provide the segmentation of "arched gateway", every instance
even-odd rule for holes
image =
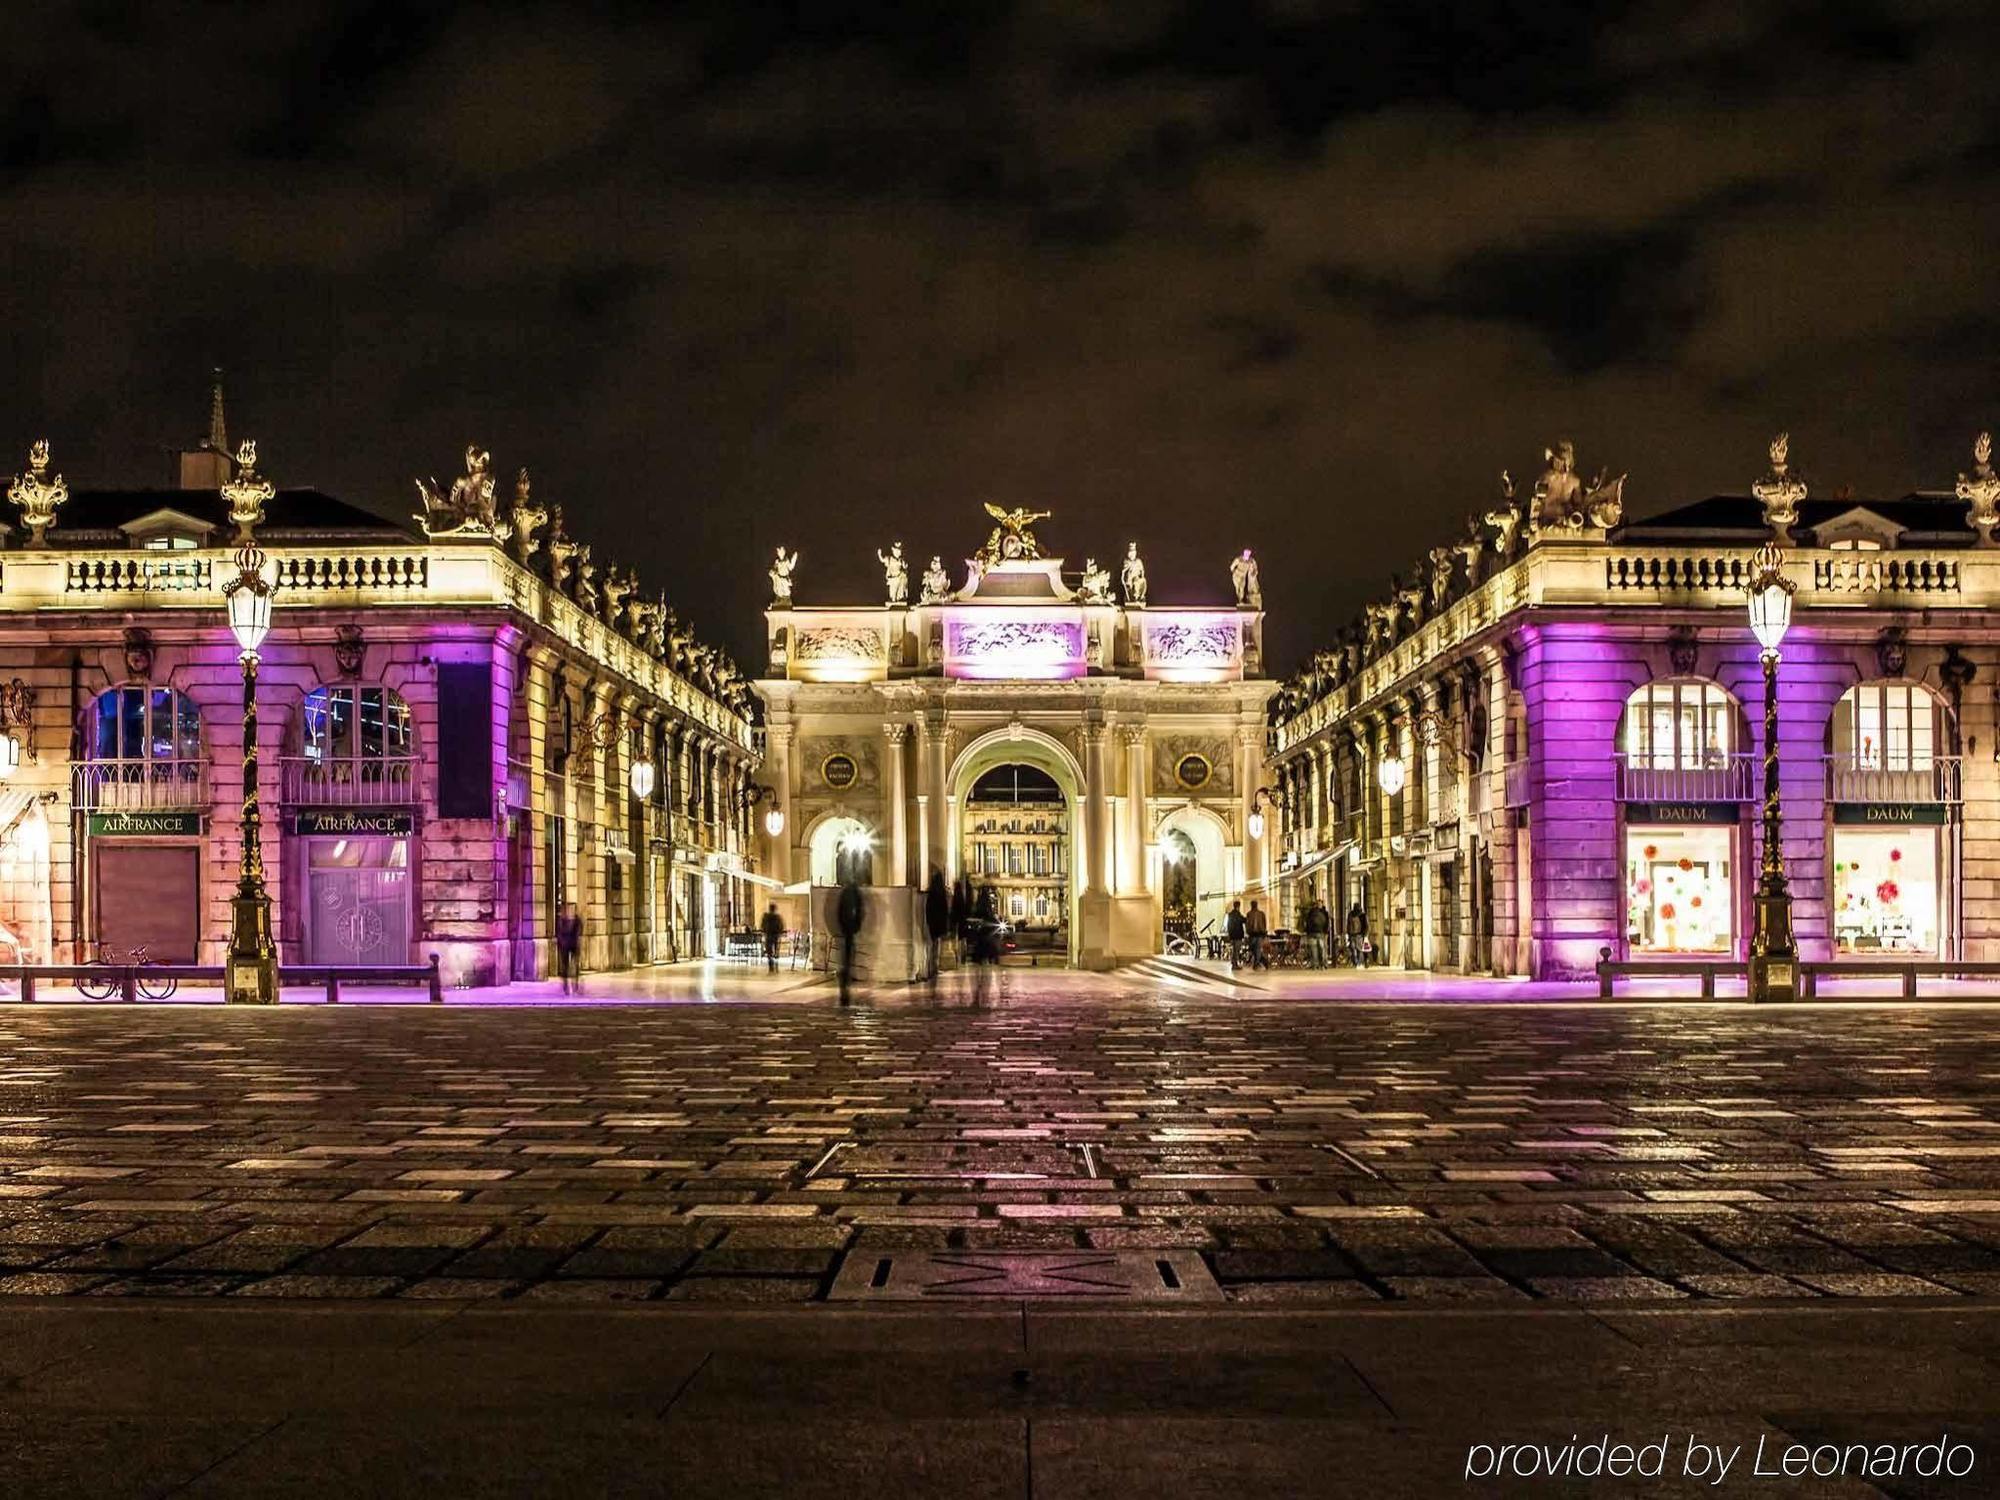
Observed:
[[[1118,542],[1119,584],[1091,557],[1079,573],[1043,553],[1031,527],[1045,515],[987,507],[997,525],[961,571],[888,539],[872,544],[884,570],[884,604],[819,605],[802,602],[789,586],[767,611],[768,674],[755,685],[766,706],[766,776],[785,815],[780,834],[768,838],[763,865],[784,883],[789,919],[808,926],[826,859],[813,834],[841,818],[870,830],[874,968],[878,978],[913,973],[922,949],[922,889],[932,876],[994,884],[1002,915],[1050,959],[1100,969],[1160,952],[1168,923],[1168,874],[1193,850],[1194,895],[1175,901],[1174,920],[1199,931],[1234,895],[1269,891],[1285,858],[1283,818],[1251,815],[1264,775],[1265,705],[1274,685],[1263,677],[1261,592],[1254,559],[1241,551],[1216,567],[1218,605],[1152,605],[1137,544]],[[810,598],[810,574],[795,562],[797,594]]]

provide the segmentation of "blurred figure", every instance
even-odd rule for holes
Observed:
[[[927,944],[927,981],[935,989],[939,975],[942,941],[951,928],[951,904],[941,871],[933,865],[925,899],[925,913]]]
[[[583,932],[583,922],[577,906],[573,901],[565,904],[557,920],[555,934],[558,972],[563,994],[580,993],[580,949]]]
[[[838,895],[836,917],[841,943],[839,975],[839,1003],[844,1007],[850,1003],[852,974],[858,937],[863,925],[865,905],[859,882],[850,871],[843,881]]]
[[[784,923],[774,902],[769,905],[761,923],[764,952],[767,962],[767,972],[776,973],[778,965],[778,954],[784,931]]]

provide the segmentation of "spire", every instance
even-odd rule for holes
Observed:
[[[220,366],[213,368],[210,413],[205,446],[213,451],[225,454],[229,452],[224,415],[223,372]]]

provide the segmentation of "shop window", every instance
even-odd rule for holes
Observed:
[[[415,797],[413,738],[409,711],[402,698],[390,689],[343,684],[316,688],[307,694],[301,707],[299,739],[300,763],[287,791],[306,802],[317,799],[377,803],[411,802]]]
[[[1713,769],[1722,767],[1736,746],[1737,705],[1733,697],[1718,685],[1703,679],[1656,681],[1640,688],[1628,698],[1620,730],[1619,745],[1629,767],[1669,770]]]
[[[1862,684],[1848,690],[1836,705],[1831,726],[1832,750],[1837,762],[1860,770],[1920,770],[1930,768],[1941,733],[1939,702],[1923,685],[1889,681]]]
[[[1732,875],[1733,827],[1692,828],[1629,828],[1626,841],[1628,945],[1634,953],[1728,952],[1733,948],[1734,889]]]
[[[1939,890],[1938,881],[1938,847],[1942,830],[1932,827],[1885,829],[1835,827],[1833,843],[1833,920],[1837,949],[1844,953],[1904,952],[1935,953],[1938,948]]]
[[[113,688],[99,695],[93,704],[88,752],[90,760],[148,762],[157,770],[173,763],[197,764],[201,757],[199,712],[191,699],[173,689],[141,686]]]

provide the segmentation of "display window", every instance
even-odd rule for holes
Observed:
[[[1729,827],[1681,828],[1635,827],[1626,831],[1627,937],[1632,953],[1714,953],[1731,951],[1734,942],[1733,829]]]
[[[1938,949],[1939,882],[1938,837],[1935,829],[1891,830],[1835,827],[1833,842],[1833,904],[1836,947],[1842,953],[1908,952],[1934,954]]]

